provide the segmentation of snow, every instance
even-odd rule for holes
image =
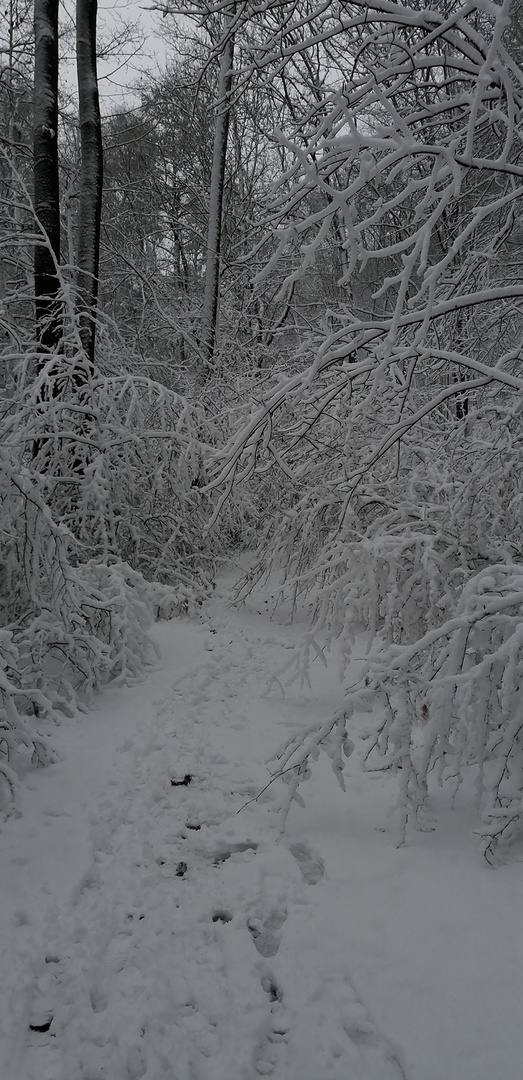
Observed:
[[[312,664],[311,690],[292,685],[284,696],[266,691],[268,675],[282,666],[288,648],[299,641],[304,622],[289,624],[283,614],[269,619],[270,593],[259,589],[240,610],[228,603],[229,578],[197,615],[158,624],[154,631],[162,654],[161,666],[135,687],[104,691],[93,713],[63,722],[54,734],[61,761],[25,777],[17,817],[7,820],[0,834],[0,1075],[3,1080],[247,1080],[266,1075],[285,1080],[520,1080],[523,1055],[522,994],[523,938],[521,931],[522,862],[518,860],[494,870],[481,860],[474,843],[473,781],[463,783],[454,811],[442,792],[433,795],[435,831],[409,834],[407,845],[398,850],[392,808],[396,794],[393,778],[361,771],[362,736],[373,720],[359,716],[352,734],[357,748],[345,766],[347,793],[340,791],[326,757],[320,757],[302,790],[306,808],[292,807],[284,837],[278,842],[277,808],[283,785],[278,780],[256,799],[270,778],[265,763],[286,737],[326,716],[341,704],[335,650],[327,666]]]

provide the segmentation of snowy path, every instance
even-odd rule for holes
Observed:
[[[391,833],[381,831],[392,796],[389,781],[360,775],[358,761],[350,762],[351,791],[344,797],[321,760],[305,794],[306,810],[292,810],[287,838],[275,844],[274,788],[253,802],[267,781],[266,759],[287,733],[335,705],[340,691],[331,672],[313,681],[313,694],[264,697],[267,673],[299,631],[272,623],[256,611],[234,613],[217,597],[200,620],[178,620],[160,627],[166,668],[138,688],[105,695],[105,711],[79,723],[95,725],[91,739],[78,726],[63,764],[52,768],[65,783],[50,802],[51,769],[38,773],[33,804],[30,792],[20,820],[5,825],[0,844],[12,891],[18,882],[33,894],[3,910],[2,986],[0,1074],[4,1080],[246,1080],[265,1075],[287,1080],[520,1080],[523,1049],[521,1030],[523,936],[520,932],[521,864],[493,873],[476,859],[467,815],[444,819],[441,829],[398,853]],[[19,856],[28,845],[39,798],[47,798],[49,827],[39,835],[43,853],[55,851],[58,882],[42,881]],[[58,871],[61,843],[71,870]],[[60,805],[72,831],[65,834]],[[78,753],[87,764],[83,779]]]

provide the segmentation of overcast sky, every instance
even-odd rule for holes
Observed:
[[[141,3],[136,0],[99,0],[98,11],[98,45],[102,55],[99,61],[99,88],[104,113],[132,102],[133,96],[131,88],[147,71],[159,72],[165,65],[167,51],[162,35],[163,18],[160,14],[150,10],[151,4],[147,0]],[[74,0],[61,0],[61,18],[63,27],[74,27]],[[67,86],[74,90],[76,83],[74,51],[71,45],[71,57],[62,69]],[[124,30],[125,24],[136,24],[134,34],[130,37]],[[112,41],[112,48],[104,52]]]

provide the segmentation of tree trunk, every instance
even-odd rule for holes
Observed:
[[[61,341],[62,327],[58,267],[60,248],[59,186],[58,169],[58,0],[35,0],[34,11],[35,53],[34,80],[34,205],[36,217],[44,233],[43,240],[34,247],[34,278],[37,339],[46,350],[54,351]]]
[[[203,313],[204,334],[203,349],[205,366],[201,378],[202,383],[206,382],[210,374],[210,366],[215,350],[218,327],[220,280],[220,260],[224,183],[230,112],[230,95],[233,77],[234,33],[227,36],[220,60],[217,109],[214,134],[209,209]],[[231,16],[226,16],[224,22],[224,33],[226,35]]]
[[[91,367],[94,362],[99,263],[100,231],[103,178],[103,156],[96,56],[97,0],[77,0],[76,16],[77,72],[79,96],[79,115],[81,150],[80,194],[78,218],[77,261],[77,312],[82,344]]]

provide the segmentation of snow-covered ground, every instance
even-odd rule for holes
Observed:
[[[432,833],[410,834],[407,847],[396,848],[394,819],[387,816],[396,796],[393,779],[361,772],[363,745],[355,731],[356,751],[346,764],[347,794],[338,789],[328,760],[319,759],[302,790],[307,807],[291,809],[285,837],[277,843],[279,780],[255,800],[269,778],[265,762],[286,738],[341,704],[335,654],[328,669],[313,664],[311,691],[292,685],[285,696],[266,690],[268,672],[280,667],[303,627],[268,618],[269,595],[259,591],[242,610],[229,607],[225,582],[199,616],[160,624],[154,630],[162,651],[162,666],[136,687],[104,692],[96,712],[62,724],[54,739],[63,760],[28,777],[19,804],[21,815],[6,822],[0,834],[0,1078],[8,1080],[250,1080],[262,1075],[289,1080],[520,1080],[523,1073],[523,864],[517,861],[493,871],[480,860],[473,840],[472,792],[464,785],[454,812],[442,795],[433,802],[438,824]],[[369,728],[369,716],[360,717],[359,732]]]

